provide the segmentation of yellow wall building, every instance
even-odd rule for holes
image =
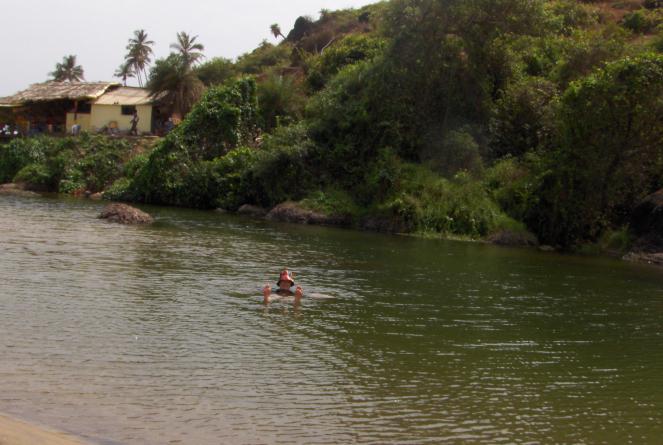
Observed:
[[[25,122],[23,131],[27,133],[47,131],[51,132],[70,133],[75,125],[79,126],[80,131],[88,131],[93,133],[106,131],[118,134],[128,134],[131,128],[132,117],[135,111],[138,117],[137,134],[149,134],[160,128],[159,114],[154,112],[155,101],[146,89],[122,86],[116,83],[102,82],[50,82],[32,85],[27,89],[7,98],[0,98],[0,105],[13,110],[16,121]]]
[[[97,132],[104,129],[117,130],[121,133],[127,133],[131,128],[131,121],[135,110],[139,119],[137,127],[138,134],[150,133],[152,129],[152,100],[147,90],[141,88],[127,87],[120,87],[106,93],[91,103],[90,113],[67,113],[67,129],[78,123],[83,131]]]

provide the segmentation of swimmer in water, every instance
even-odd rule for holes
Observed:
[[[285,268],[280,274],[277,284],[277,288],[273,289],[269,285],[265,285],[263,289],[264,302],[265,304],[269,303],[271,294],[274,293],[280,296],[294,296],[294,303],[299,304],[303,295],[303,290],[301,286],[296,286],[293,278],[289,271]]]

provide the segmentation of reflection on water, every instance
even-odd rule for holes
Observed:
[[[211,213],[151,208],[159,223],[149,227],[123,227],[95,219],[100,204],[83,201],[0,197],[0,410],[78,434],[102,444],[309,443],[573,442],[656,443],[663,435],[663,275],[660,271],[610,260],[569,257],[474,244],[432,241],[322,228],[279,225]],[[300,309],[283,302],[263,307],[259,289],[285,266],[292,268],[307,291],[334,296],[331,300],[305,300]]]

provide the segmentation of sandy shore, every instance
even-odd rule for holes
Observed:
[[[47,430],[16,419],[0,415],[0,445],[89,445],[84,442],[72,436],[63,433]]]

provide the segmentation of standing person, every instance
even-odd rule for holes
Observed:
[[[293,277],[287,269],[284,269],[280,274],[277,284],[278,288],[272,289],[269,285],[265,285],[263,289],[264,303],[266,304],[270,302],[270,297],[273,292],[280,296],[295,296],[295,304],[299,303],[303,295],[303,290],[301,286],[296,286]]]
[[[138,136],[137,126],[139,121],[137,110],[134,110],[131,121],[131,126],[130,135]]]
[[[172,116],[168,118],[164,125],[165,134],[167,134],[173,130],[175,126],[173,121]]]

